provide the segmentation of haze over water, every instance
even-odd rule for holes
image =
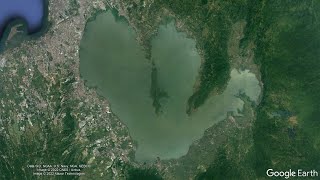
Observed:
[[[254,74],[244,71],[231,70],[231,78],[225,91],[220,95],[210,97],[203,106],[190,116],[186,115],[187,100],[192,95],[194,85],[200,69],[201,59],[195,47],[195,41],[188,38],[185,33],[177,31],[173,22],[160,26],[158,34],[152,41],[152,60],[157,70],[157,79],[159,88],[167,93],[168,97],[160,99],[162,112],[157,115],[152,104],[153,100],[150,93],[151,83],[152,62],[145,58],[145,54],[135,39],[136,35],[132,28],[124,21],[116,21],[112,13],[110,11],[98,15],[94,21],[88,23],[80,47],[80,69],[82,77],[87,81],[87,85],[97,87],[99,93],[110,102],[112,111],[128,126],[132,138],[138,142],[138,148],[136,152],[136,160],[141,161],[153,160],[157,157],[164,159],[177,158],[186,154],[190,145],[202,136],[204,131],[215,123],[224,119],[229,111],[233,111],[237,116],[237,111],[243,108],[243,101],[235,96],[241,91],[247,94],[252,100],[256,101],[260,93],[259,83]]]
[[[1,38],[3,34],[2,34],[5,27],[9,22],[13,20],[20,19],[24,20],[27,25],[28,33],[32,33],[37,31],[37,30],[41,28],[43,21],[44,16],[45,14],[44,10],[45,8],[45,4],[44,0],[1,0],[0,3],[0,38]]]

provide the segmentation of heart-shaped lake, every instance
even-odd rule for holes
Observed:
[[[192,142],[201,137],[204,131],[215,123],[225,118],[227,113],[231,111],[238,115],[238,110],[243,108],[243,101],[235,96],[240,91],[245,93],[253,100],[257,100],[260,93],[259,83],[254,74],[244,71],[231,70],[231,78],[225,91],[220,95],[212,96],[207,99],[206,103],[189,116],[186,112],[188,98],[192,95],[201,64],[201,59],[196,49],[194,40],[187,38],[185,33],[177,31],[173,22],[160,26],[158,34],[151,42],[152,47],[150,60],[145,58],[145,53],[137,42],[134,30],[123,20],[116,19],[112,13],[110,11],[97,15],[95,20],[88,22],[80,47],[80,69],[82,77],[87,81],[87,85],[97,87],[98,92],[110,102],[112,111],[128,126],[132,138],[138,142],[138,147],[136,153],[136,159],[140,161],[154,160],[157,156],[163,159],[177,158],[187,153],[188,149]]]

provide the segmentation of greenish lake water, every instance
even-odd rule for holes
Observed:
[[[241,91],[247,94],[252,100],[256,101],[260,93],[259,83],[254,74],[247,71],[231,70],[231,78],[225,91],[220,95],[210,97],[205,104],[190,116],[186,115],[187,101],[192,94],[201,63],[201,59],[195,48],[195,41],[188,38],[185,33],[177,31],[173,22],[160,26],[158,34],[152,41],[152,60],[145,59],[145,53],[137,42],[134,30],[124,20],[116,20],[112,13],[108,11],[97,16],[95,20],[88,23],[80,47],[80,69],[82,77],[86,82],[88,86],[95,86],[100,94],[104,96],[109,102],[112,110],[127,126],[133,139],[139,143],[136,153],[136,160],[141,161],[153,160],[157,157],[164,159],[177,158],[186,154],[190,145],[202,136],[204,131],[215,123],[224,119],[229,111],[233,111],[237,115],[241,115],[236,113],[243,108],[243,101],[235,96]],[[157,114],[153,104],[155,98],[151,94],[152,79],[158,93],[163,91],[165,95],[157,98],[160,105],[160,110]],[[153,68],[157,70],[152,77]]]

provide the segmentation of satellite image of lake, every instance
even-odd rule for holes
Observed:
[[[243,101],[236,96],[240,92],[246,93],[252,100],[257,101],[260,91],[259,83],[254,74],[244,71],[232,70],[231,78],[225,91],[220,95],[210,97],[198,111],[188,116],[186,110],[188,98],[191,96],[198,72],[200,68],[201,59],[196,50],[194,40],[187,38],[185,33],[177,31],[173,22],[159,27],[158,35],[152,39],[152,53],[153,67],[157,74],[152,77],[152,63],[144,58],[144,53],[136,42],[134,31],[128,27],[127,23],[123,21],[117,21],[110,11],[96,17],[95,21],[88,23],[80,49],[80,68],[82,75],[87,81],[88,85],[96,86],[98,91],[109,100],[112,109],[117,116],[125,122],[129,129],[131,135],[138,143],[136,159],[140,161],[151,161],[157,157],[164,159],[177,158],[187,153],[189,146],[202,135],[205,129],[226,118],[228,112],[232,112],[237,115],[238,110],[242,111]],[[161,111],[157,113],[152,102],[152,84],[165,93],[167,95],[160,98]]]
[[[319,179],[320,171],[320,0],[303,1],[299,0],[129,0],[0,0],[0,180],[85,179],[122,180],[199,180],[296,179]]]

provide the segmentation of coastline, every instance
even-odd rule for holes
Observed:
[[[37,39],[47,32],[51,25],[48,18],[49,12],[49,0],[43,0],[44,5],[43,12],[42,23],[32,31],[29,31],[27,26],[27,22],[22,18],[13,18],[6,23],[5,24],[3,28],[3,32],[2,35],[0,33],[0,54],[6,50],[7,49],[17,47],[21,42],[31,40],[35,40]],[[10,40],[14,41],[11,43],[10,41],[8,44],[8,39],[9,37],[11,32],[16,26],[19,31],[13,35],[10,39]]]

